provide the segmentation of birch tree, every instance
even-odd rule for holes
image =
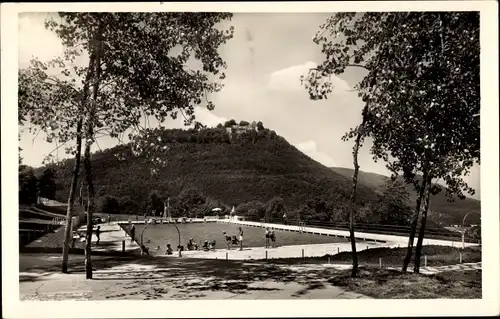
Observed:
[[[210,94],[221,89],[220,81],[226,76],[221,71],[227,66],[218,53],[217,48],[232,37],[233,29],[219,30],[220,23],[231,18],[230,13],[58,13],[62,21],[48,20],[46,26],[57,34],[66,48],[64,56],[54,60],[62,70],[63,80],[47,75],[48,65],[35,59],[28,70],[21,70],[24,81],[20,82],[20,91],[24,92],[25,99],[20,100],[20,110],[35,126],[47,133],[48,140],[56,139],[61,143],[68,143],[77,139],[76,148],[69,147],[75,154],[75,170],[73,181],[77,181],[80,162],[81,140],[85,140],[84,164],[89,196],[88,211],[86,260],[87,278],[91,278],[90,240],[92,233],[92,220],[94,189],[91,171],[91,147],[102,133],[121,140],[126,133],[130,139],[148,126],[142,124],[152,117],[163,123],[167,117],[176,118],[180,112],[189,124],[195,119],[195,105],[201,105],[211,110],[215,107],[209,99]],[[67,251],[76,182],[71,185],[68,208],[62,270],[67,272]],[[89,56],[88,66],[82,67],[74,66],[70,69],[67,65],[74,61],[75,57],[84,54]],[[188,63],[190,59],[201,61],[201,69],[191,68]],[[75,77],[84,80],[78,85]]]
[[[463,199],[463,192],[474,193],[462,179],[475,162],[479,163],[479,123],[473,116],[479,113],[479,15],[475,12],[424,13],[420,12],[399,12],[395,13],[339,13],[330,18],[321,28],[314,40],[321,45],[326,59],[304,79],[312,99],[325,98],[332,92],[331,75],[343,73],[347,67],[364,67],[368,73],[356,87],[365,105],[362,111],[362,124],[346,133],[344,140],[355,138],[353,160],[355,168],[351,199],[355,196],[358,169],[357,156],[363,138],[370,136],[373,140],[372,152],[376,161],[382,159],[388,163],[388,168],[396,174],[402,174],[406,182],[414,184],[419,195],[411,222],[407,256],[402,270],[406,270],[411,258],[420,212],[423,207],[423,212],[417,245],[415,269],[418,273],[420,254],[424,236],[426,219],[430,196],[439,192],[440,188],[433,183],[439,179],[444,180],[450,199],[456,194]],[[357,266],[355,248],[353,244],[353,277]],[[353,238],[354,229],[351,221],[350,231]]]
[[[412,230],[409,240],[407,255],[402,270],[406,270],[411,259],[412,249],[420,209],[423,202],[414,262],[414,272],[418,273],[429,204],[433,196],[441,191],[441,187],[434,183],[441,181],[446,187],[446,194],[450,201],[457,197],[463,199],[466,193],[473,195],[474,191],[463,179],[469,172],[472,166],[480,163],[480,130],[475,115],[479,113],[480,103],[479,68],[479,14],[475,12],[444,12],[442,13],[415,13],[409,14],[399,29],[404,44],[393,48],[393,56],[398,62],[398,67],[390,68],[391,64],[387,62],[385,68],[386,72],[378,78],[382,88],[375,97],[378,102],[371,112],[369,123],[375,142],[371,152],[378,158],[382,158],[388,162],[388,167],[395,173],[402,173],[407,181],[419,185],[420,197],[413,217]]]

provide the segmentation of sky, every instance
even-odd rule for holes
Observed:
[[[365,71],[359,68],[347,69],[344,74],[333,78],[334,90],[326,101],[310,101],[306,89],[300,85],[300,76],[322,61],[321,47],[313,43],[312,39],[319,27],[332,13],[236,13],[228,24],[235,27],[234,37],[219,49],[228,66],[223,90],[211,96],[216,107],[212,112],[198,106],[195,114],[199,121],[209,126],[214,126],[229,119],[263,122],[264,126],[275,131],[308,156],[328,167],[336,166],[352,168],[352,151],[353,141],[343,142],[340,136],[360,123],[363,103],[353,91],[354,85],[362,79]],[[39,13],[19,15],[19,68],[27,67],[32,56],[36,56],[43,61],[61,55],[63,48],[56,35],[44,28],[44,21],[50,14]],[[44,142],[43,134],[33,135],[25,129],[21,132],[22,163],[33,166],[40,166],[44,157],[55,149],[55,145]],[[368,140],[360,151],[359,160],[361,170],[386,175],[390,174],[383,161],[375,163],[369,153],[370,141]],[[480,171],[477,165],[465,179],[476,191],[474,198],[480,199]],[[118,143],[109,138],[100,138],[94,150],[112,147]],[[168,127],[182,127],[182,120],[170,121],[162,124]],[[52,154],[64,159],[67,155],[61,150]]]

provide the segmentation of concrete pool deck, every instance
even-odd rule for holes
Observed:
[[[193,258],[216,259],[241,260],[260,260],[265,259],[288,258],[313,257],[320,257],[328,254],[333,255],[342,252],[351,251],[351,244],[348,242],[346,243],[311,244],[309,245],[297,245],[283,246],[274,248],[256,247],[243,247],[242,251],[236,248],[230,250],[224,249],[217,249],[214,251],[183,251],[182,256]],[[355,245],[358,252],[366,249],[384,247],[393,247],[385,243],[362,242]],[[396,243],[394,247],[398,247]],[[179,257],[176,253],[175,257]]]

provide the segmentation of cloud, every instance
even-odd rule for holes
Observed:
[[[274,72],[269,76],[269,80],[268,84],[271,90],[280,91],[294,91],[299,90],[303,91],[305,90],[300,81],[300,77],[303,75],[307,75],[310,69],[317,67],[317,63],[309,61],[303,64],[295,65]],[[331,79],[330,79],[334,87],[334,91],[339,93],[345,91],[347,91],[351,89],[350,85],[342,79],[332,74]]]
[[[311,140],[305,142],[299,143],[295,145],[299,150],[314,160],[328,167],[334,167],[339,166],[335,161],[333,158],[328,155],[317,150],[317,145],[315,141]]]
[[[55,57],[63,55],[64,49],[60,39],[58,38],[56,34],[46,29],[43,23],[45,19],[50,17],[50,14],[38,13],[27,13],[19,15],[19,27],[18,25],[19,35],[18,37],[19,41],[18,46],[19,58],[19,63],[20,67],[26,67],[34,55],[43,61],[46,61]]]

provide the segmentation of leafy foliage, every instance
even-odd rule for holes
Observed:
[[[37,202],[38,190],[38,180],[34,172],[33,168],[28,166],[22,165],[19,168],[19,204],[33,204]]]
[[[180,193],[178,197],[177,209],[182,216],[193,217],[199,214],[203,214],[204,213],[203,209],[206,202],[206,198],[197,190],[194,188],[184,188]]]
[[[447,185],[446,193],[451,197],[455,193],[462,199],[464,190],[472,194],[473,190],[464,183],[461,177],[466,174],[475,161],[479,162],[479,122],[472,116],[479,113],[479,14],[475,12],[448,12],[444,13],[430,12],[399,12],[395,13],[338,13],[327,20],[313,40],[321,46],[326,59],[303,80],[313,99],[326,98],[332,89],[329,79],[330,75],[343,73],[350,66],[365,68],[369,72],[358,85],[359,95],[369,106],[362,132],[364,136],[372,136],[374,140],[372,150],[375,159],[391,160],[388,167],[395,172],[402,172],[408,181],[414,183],[413,177],[423,168],[422,159],[434,164],[432,175],[436,178],[443,178]],[[345,138],[353,138],[359,131],[359,126],[346,134]]]
[[[279,197],[273,197],[267,204],[266,214],[269,219],[272,220],[280,219],[285,211],[286,211],[286,208],[283,202],[283,198]]]
[[[131,134],[142,129],[141,120],[152,116],[163,122],[167,116],[175,118],[181,113],[189,125],[195,120],[194,107],[203,103],[210,111],[215,106],[207,99],[210,93],[219,91],[222,86],[214,78],[222,79],[226,76],[220,71],[227,66],[218,53],[217,48],[232,37],[233,29],[218,30],[218,23],[232,17],[229,13],[166,13],[60,13],[61,22],[52,19],[46,22],[46,26],[57,34],[65,47],[64,57],[56,58],[46,63],[35,58],[28,69],[19,71],[19,105],[20,115],[27,119],[33,126],[47,133],[47,141],[56,140],[63,144],[76,138],[74,129],[78,120],[79,102],[84,96],[81,84],[92,82],[93,78],[82,79],[90,67],[80,67],[73,64],[76,58],[85,53],[92,57],[96,31],[100,30],[99,40],[101,44],[99,93],[93,103],[95,114],[93,118],[94,135],[104,134],[121,140],[126,131]],[[186,67],[187,60],[193,57],[201,63],[201,69],[190,69]],[[61,72],[56,76],[49,73],[50,68]],[[73,147],[66,149],[71,152]]]
[[[385,189],[379,197],[378,205],[377,209],[379,213],[379,223],[382,224],[409,225],[412,208],[409,205],[409,195],[405,183],[400,180],[394,181],[390,180],[386,182]]]
[[[242,204],[237,207],[236,210],[236,214],[239,215],[244,216],[251,220],[260,220],[265,217],[266,213],[266,205],[260,201],[256,200],[254,200]]]
[[[429,221],[444,226],[456,224],[460,224],[465,214],[471,211],[480,211],[481,206],[481,202],[477,200],[468,197],[463,200],[448,202],[445,192],[441,192],[433,196],[429,206]],[[381,196],[384,191],[386,183],[392,181],[389,177],[379,174],[360,171],[359,174],[359,183],[374,190],[376,192]],[[406,184],[406,190],[409,195],[409,201],[414,202],[416,201],[418,195],[414,188],[413,184]],[[352,176],[353,170],[348,168],[333,167],[332,170],[349,178]],[[480,217],[476,214],[471,214],[469,218],[478,224]],[[421,176],[417,175],[415,179],[421,182]],[[398,177],[397,181],[403,181],[403,177]]]
[[[473,226],[466,231],[466,235],[474,239],[475,240],[481,240],[481,226]]]
[[[41,175],[38,179],[38,183],[39,195],[42,197],[50,199],[55,199],[56,192],[57,190],[57,186],[55,180],[55,169],[52,167],[48,167],[43,171]]]
[[[27,120],[37,129],[45,132],[49,143],[53,141],[65,144],[77,139],[76,145],[67,145],[66,152],[76,155],[75,171],[78,172],[82,134],[85,139],[85,156],[84,161],[89,197],[87,237],[91,237],[92,229],[90,224],[94,200],[94,185],[91,172],[90,148],[100,133],[121,140],[121,136],[127,132],[129,138],[142,129],[141,118],[155,117],[161,124],[169,116],[175,119],[179,111],[184,117],[187,125],[195,121],[194,108],[205,98],[205,106],[211,111],[215,106],[208,99],[208,94],[219,91],[221,87],[214,77],[222,79],[226,76],[220,72],[226,65],[218,53],[218,47],[232,37],[233,29],[221,31],[216,26],[220,21],[232,18],[230,13],[75,13],[59,12],[60,21],[53,19],[46,21],[46,27],[56,33],[65,48],[63,56],[44,63],[35,58],[28,69],[19,71],[19,117]],[[75,174],[71,187],[67,220],[71,217],[72,204],[78,175]],[[65,249],[63,253],[63,272],[66,272],[69,226],[68,221],[65,234]],[[82,67],[73,64],[76,58],[85,53],[89,56],[88,66]],[[190,58],[201,62],[201,69],[190,69],[186,66]],[[86,258],[87,278],[91,278],[91,260]],[[90,256],[90,240],[86,241],[86,256]],[[49,70],[59,68],[59,75],[51,75]],[[92,83],[92,99],[88,95]],[[195,123],[195,127],[201,127],[200,123]]]
[[[230,119],[232,120],[227,121],[224,123],[224,127],[230,127],[238,124],[236,122],[234,119]]]
[[[101,202],[99,206],[99,212],[105,214],[116,214],[120,213],[120,207],[121,209],[118,199],[115,197],[109,196],[105,196]]]
[[[361,67],[369,72],[356,86],[358,94],[365,103],[362,113],[362,123],[343,136],[343,140],[355,138],[353,154],[355,172],[353,179],[353,198],[355,194],[358,167],[357,160],[358,151],[366,135],[373,138],[372,152],[375,160],[383,159],[395,175],[402,173],[406,182],[414,184],[415,188],[424,187],[426,191],[417,199],[417,208],[413,218],[408,250],[410,254],[421,201],[425,199],[424,212],[417,250],[417,256],[422,242],[430,194],[435,195],[441,191],[436,185],[426,188],[425,184],[432,184],[433,179],[443,178],[447,186],[447,195],[451,198],[455,195],[464,199],[463,192],[475,193],[463,180],[475,161],[479,162],[479,125],[474,116],[479,113],[479,12],[398,12],[376,13],[336,13],[323,24],[314,39],[317,44],[321,44],[325,60],[302,79],[312,99],[324,99],[332,92],[331,76],[343,73],[347,67]],[[356,273],[356,261],[355,246],[353,243],[353,277]],[[420,185],[415,178],[419,172],[424,176],[424,184]],[[351,224],[351,239],[354,232]],[[405,262],[405,268],[409,259],[409,255]]]

